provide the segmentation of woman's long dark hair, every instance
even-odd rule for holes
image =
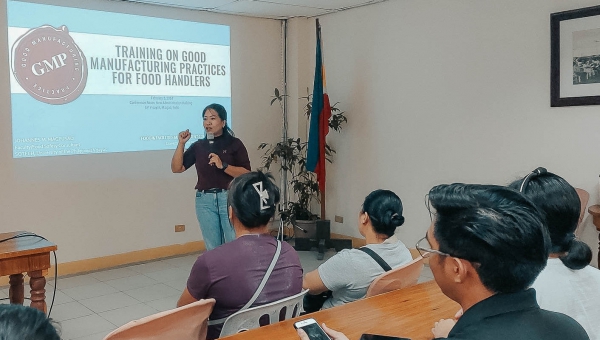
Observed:
[[[519,190],[522,186],[522,193],[531,199],[545,215],[545,221],[552,241],[551,253],[565,253],[559,257],[565,266],[575,270],[584,268],[589,264],[592,258],[592,252],[589,246],[576,238],[574,233],[578,225],[581,208],[580,199],[575,189],[568,182],[558,175],[548,172],[542,167],[543,171],[535,171],[528,175],[527,181],[519,180],[511,183],[510,187]]]

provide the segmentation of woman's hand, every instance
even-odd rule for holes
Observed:
[[[456,323],[457,322],[453,319],[441,319],[441,320],[435,323],[433,328],[431,330],[434,335],[435,338],[447,338],[450,332]]]
[[[209,156],[209,165],[213,165],[217,167],[218,169],[222,169],[223,167],[222,162],[220,158],[217,154],[213,153],[210,153]]]
[[[180,144],[184,144],[191,138],[191,134],[189,131],[189,129],[186,130],[179,133],[178,138]]]
[[[323,322],[322,327],[326,334],[333,340],[350,340],[342,333],[328,328]],[[305,331],[299,328],[297,331],[299,336],[301,340],[311,340],[308,336]]]

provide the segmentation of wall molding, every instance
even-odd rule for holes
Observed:
[[[113,268],[140,263],[205,251],[206,250],[204,241],[196,241],[187,243],[165,246],[106,256],[63,263],[59,263],[58,270],[59,277],[76,275],[101,270]],[[352,239],[352,248],[358,248],[366,245],[365,239],[335,233],[331,233],[331,238],[336,239]],[[8,286],[8,276],[0,277],[0,286]],[[44,275],[48,278],[54,277],[54,265]],[[419,256],[418,251],[413,248],[409,248],[413,257]],[[28,285],[29,279],[25,278],[25,286],[26,296],[29,290]]]
[[[81,260],[63,263],[58,263],[58,276],[68,276],[128,265],[156,260],[176,256],[199,252],[206,250],[204,241],[196,241],[187,243],[165,246],[100,257]],[[53,277],[55,270],[53,265],[44,275],[48,278]],[[0,286],[4,286],[8,285],[8,276],[0,277]],[[28,287],[29,278],[25,278],[25,286],[26,296],[29,290]]]

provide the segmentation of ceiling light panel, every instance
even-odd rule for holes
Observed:
[[[131,1],[152,4],[156,4],[174,7],[194,9],[213,9],[217,7],[225,5],[238,1],[239,0],[133,0]]]
[[[320,8],[334,10],[358,6],[375,2],[379,2],[375,0],[263,0],[269,2],[281,4],[302,6]]]
[[[279,4],[268,1],[262,1],[258,0],[254,1],[248,0],[239,1],[215,8],[215,10],[230,13],[234,13],[242,15],[246,15],[275,18],[298,17],[308,17],[320,15],[328,13],[328,10],[318,8],[310,7]]]

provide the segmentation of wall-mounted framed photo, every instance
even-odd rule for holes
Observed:
[[[551,14],[551,107],[587,105],[600,105],[600,6],[584,8],[555,13]]]

